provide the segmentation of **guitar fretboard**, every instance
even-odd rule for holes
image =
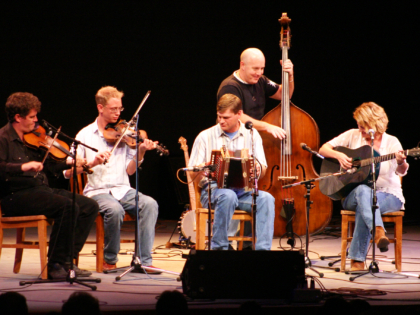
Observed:
[[[375,157],[374,158],[374,162],[375,164],[390,160],[395,159],[396,157],[396,153],[392,153],[388,154]],[[369,158],[360,161],[360,166],[363,167],[371,164],[371,159]],[[409,155],[409,150],[403,150],[405,156]]]

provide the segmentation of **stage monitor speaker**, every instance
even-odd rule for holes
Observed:
[[[305,283],[305,264],[303,251],[215,251],[191,250],[181,275],[182,285],[184,294],[194,299],[242,299],[246,298],[263,299],[292,299],[293,290]]]

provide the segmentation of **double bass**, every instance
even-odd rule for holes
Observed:
[[[275,212],[274,235],[281,237],[287,235],[290,240],[290,233],[301,236],[306,234],[306,225],[309,221],[309,234],[315,234],[323,230],[330,221],[332,214],[332,201],[320,191],[318,182],[314,183],[310,192],[310,199],[312,203],[308,221],[306,217],[306,186],[298,185],[291,188],[283,189],[283,186],[319,177],[313,166],[312,155],[300,147],[300,143],[305,143],[314,150],[318,150],[320,143],[318,126],[310,115],[290,102],[289,91],[289,73],[282,71],[282,96],[281,103],[263,117],[262,121],[281,127],[286,131],[286,139],[280,140],[267,133],[261,133],[268,166],[266,176],[259,180],[260,189],[271,193],[275,198]],[[289,24],[291,20],[287,17],[287,13],[284,13],[279,21],[281,25],[280,40],[280,46],[282,53],[282,59],[283,65],[288,58],[288,51],[291,37]]]

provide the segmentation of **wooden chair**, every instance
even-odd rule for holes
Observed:
[[[41,279],[48,279],[47,260],[47,248],[48,244],[47,237],[47,227],[50,223],[45,215],[41,215],[8,217],[2,217],[1,206],[0,204],[0,257],[2,248],[16,248],[14,267],[12,272],[19,273],[21,265],[23,253],[23,249],[39,249],[40,253],[41,273]],[[16,244],[3,244],[4,229],[10,229],[12,228],[16,229]],[[29,227],[35,227],[38,231],[38,242],[31,242],[25,241],[25,229]]]
[[[196,212],[196,249],[201,250],[205,249],[205,241],[208,240],[208,236],[206,236],[208,216],[208,209],[202,207],[200,200],[201,191],[196,183],[194,183],[194,189],[196,196],[196,205],[197,203]],[[245,221],[252,221],[252,216],[250,212],[239,210],[235,210],[232,219],[235,220],[240,220],[240,236],[234,236],[227,238],[230,240],[234,240],[238,241],[238,250],[242,250],[244,241],[252,241],[252,237],[244,236],[244,229]],[[211,221],[214,217],[214,209],[211,212]]]
[[[88,241],[85,243],[92,244],[96,244],[96,272],[103,272],[104,252],[103,247],[104,249],[104,221],[103,216],[99,213],[96,219],[96,241]],[[87,175],[84,173],[78,174],[77,179],[76,192],[83,195],[83,190],[87,182]],[[126,213],[124,218],[124,222],[129,221],[134,221],[136,220],[135,216],[132,216]],[[127,243],[128,242],[135,242],[135,239],[121,239],[121,242]],[[73,190],[73,182],[72,177],[70,180],[71,190]]]
[[[389,238],[390,243],[394,243],[395,261],[396,268],[398,272],[401,272],[402,252],[402,232],[404,211],[396,211],[382,214],[382,218],[383,222],[394,222],[394,234],[393,238]],[[341,271],[345,271],[346,257],[346,253],[348,244],[350,243],[352,239],[355,221],[355,211],[342,210],[341,213],[342,217],[341,240]]]

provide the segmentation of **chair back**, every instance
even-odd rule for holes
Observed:
[[[77,174],[76,191],[76,193],[83,195],[83,192],[84,188],[88,181],[86,173],[80,173],[82,174]],[[73,175],[70,179],[70,191],[73,192]]]

